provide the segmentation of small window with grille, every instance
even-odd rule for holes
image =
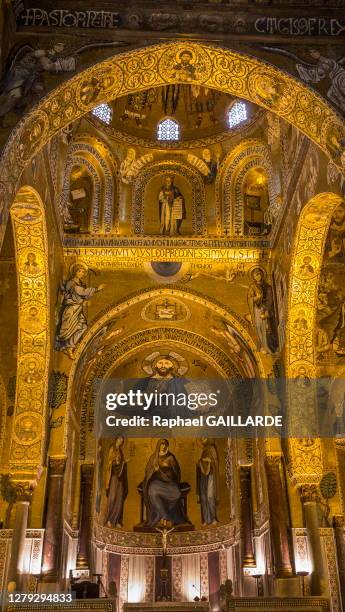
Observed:
[[[170,118],[166,118],[158,123],[157,128],[157,139],[163,141],[175,141],[179,140],[180,136],[180,127],[177,121]]]
[[[228,111],[228,115],[227,116],[228,120],[228,124],[230,128],[234,128],[241,123],[246,121],[248,117],[247,112],[247,107],[245,103],[241,101],[236,101],[231,107]]]
[[[106,103],[104,103],[99,105],[92,110],[92,114],[102,121],[103,122],[108,125],[111,123],[112,117],[112,109],[110,105]]]

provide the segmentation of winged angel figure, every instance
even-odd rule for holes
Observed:
[[[65,43],[57,42],[49,49],[36,49],[29,44],[25,44],[15,48],[10,54],[6,64],[4,73],[0,81],[0,127],[7,127],[4,122],[5,116],[10,112],[15,112],[20,115],[26,110],[29,105],[36,102],[45,92],[43,77],[45,73],[65,73],[76,72],[77,55],[95,48],[116,47],[123,43],[116,42],[90,43],[78,48],[71,54],[65,53]]]
[[[310,53],[313,63],[303,61],[293,53],[284,49],[272,47],[263,47],[267,50],[285,55],[297,60],[296,69],[301,79],[306,83],[318,83],[325,80],[330,81],[330,85],[327,91],[327,96],[330,101],[341,110],[345,113],[345,57],[334,59],[323,56],[317,49],[310,49]]]
[[[7,113],[14,111],[19,114],[24,111],[29,102],[33,102],[44,93],[44,86],[42,76],[44,72],[58,73],[61,72],[71,72],[75,71],[76,62],[73,56],[62,56],[64,49],[64,43],[56,43],[52,48],[47,50],[41,49],[35,49],[28,44],[23,45],[12,54],[8,61],[5,73],[0,82],[0,125],[4,127],[4,118]]]

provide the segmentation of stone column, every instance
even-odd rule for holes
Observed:
[[[240,490],[241,508],[242,540],[243,550],[242,559],[243,567],[255,567],[256,564],[254,555],[253,536],[253,512],[252,497],[251,474],[251,466],[240,466]]]
[[[293,573],[291,557],[291,548],[289,528],[289,517],[286,505],[288,503],[282,471],[282,464],[280,455],[274,455],[266,457],[266,468],[268,483],[268,489],[270,513],[270,523],[273,547],[275,571],[276,576],[280,578],[285,577],[291,577]]]
[[[63,480],[65,465],[65,458],[49,458],[49,465],[46,492],[46,506],[45,529],[42,560],[42,574],[46,582],[55,582],[58,580],[62,535],[63,530],[62,525]]]
[[[28,518],[29,506],[32,498],[33,488],[27,483],[18,483],[16,486],[17,497],[16,495],[15,515],[12,539],[11,548],[11,552],[8,576],[8,583],[15,583],[15,589],[20,590],[23,586],[23,569],[26,531],[28,522]]]
[[[345,521],[344,517],[340,516],[334,516],[334,530],[336,546],[337,554],[339,576],[340,588],[342,599],[343,608],[345,611]]]
[[[92,513],[92,493],[94,466],[92,465],[82,465],[81,470],[80,501],[79,524],[79,548],[77,558],[77,568],[88,568],[90,560],[91,525]]]
[[[311,595],[319,596],[325,594],[325,586],[327,583],[327,577],[323,563],[322,556],[322,547],[319,529],[320,527],[319,520],[318,505],[320,498],[317,485],[301,485],[300,490],[301,498],[303,505],[306,528],[312,565],[311,582]]]

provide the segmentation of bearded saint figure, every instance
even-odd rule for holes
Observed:
[[[159,192],[158,198],[159,202],[160,234],[165,235],[175,236],[180,234],[180,228],[183,220],[186,216],[185,205],[184,199],[179,189],[174,184],[173,176],[167,175],[163,184]]]

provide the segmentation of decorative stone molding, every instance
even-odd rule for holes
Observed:
[[[261,611],[268,612],[290,612],[293,610],[307,612],[330,612],[329,598],[315,597],[287,597],[281,598],[275,597],[271,598],[261,597],[246,597],[244,598],[233,598],[231,601],[231,609],[233,609],[237,612],[257,612]]]
[[[99,598],[101,599],[73,600],[73,603],[62,603],[54,604],[53,602],[49,602],[49,611],[56,612],[80,612],[78,611],[90,612],[90,610],[97,612],[117,612],[116,601],[109,598]],[[25,612],[32,611],[47,612],[47,603],[35,603],[31,604],[9,604],[6,608],[12,612]]]
[[[105,546],[105,551],[126,555],[132,554],[160,556],[162,551],[161,542],[161,538],[159,534],[151,533],[129,532],[114,529],[99,525],[95,523],[93,529],[93,539],[97,546]],[[229,524],[206,529],[184,532],[180,532],[172,533],[169,538],[168,554],[178,555],[179,554],[204,553],[220,549],[222,544],[230,546],[235,542],[236,528],[234,524]]]
[[[339,576],[339,570],[338,566],[336,545],[333,528],[321,528],[320,533],[324,551],[327,571],[329,588],[330,588],[330,596],[332,612],[342,612],[341,591]]]

